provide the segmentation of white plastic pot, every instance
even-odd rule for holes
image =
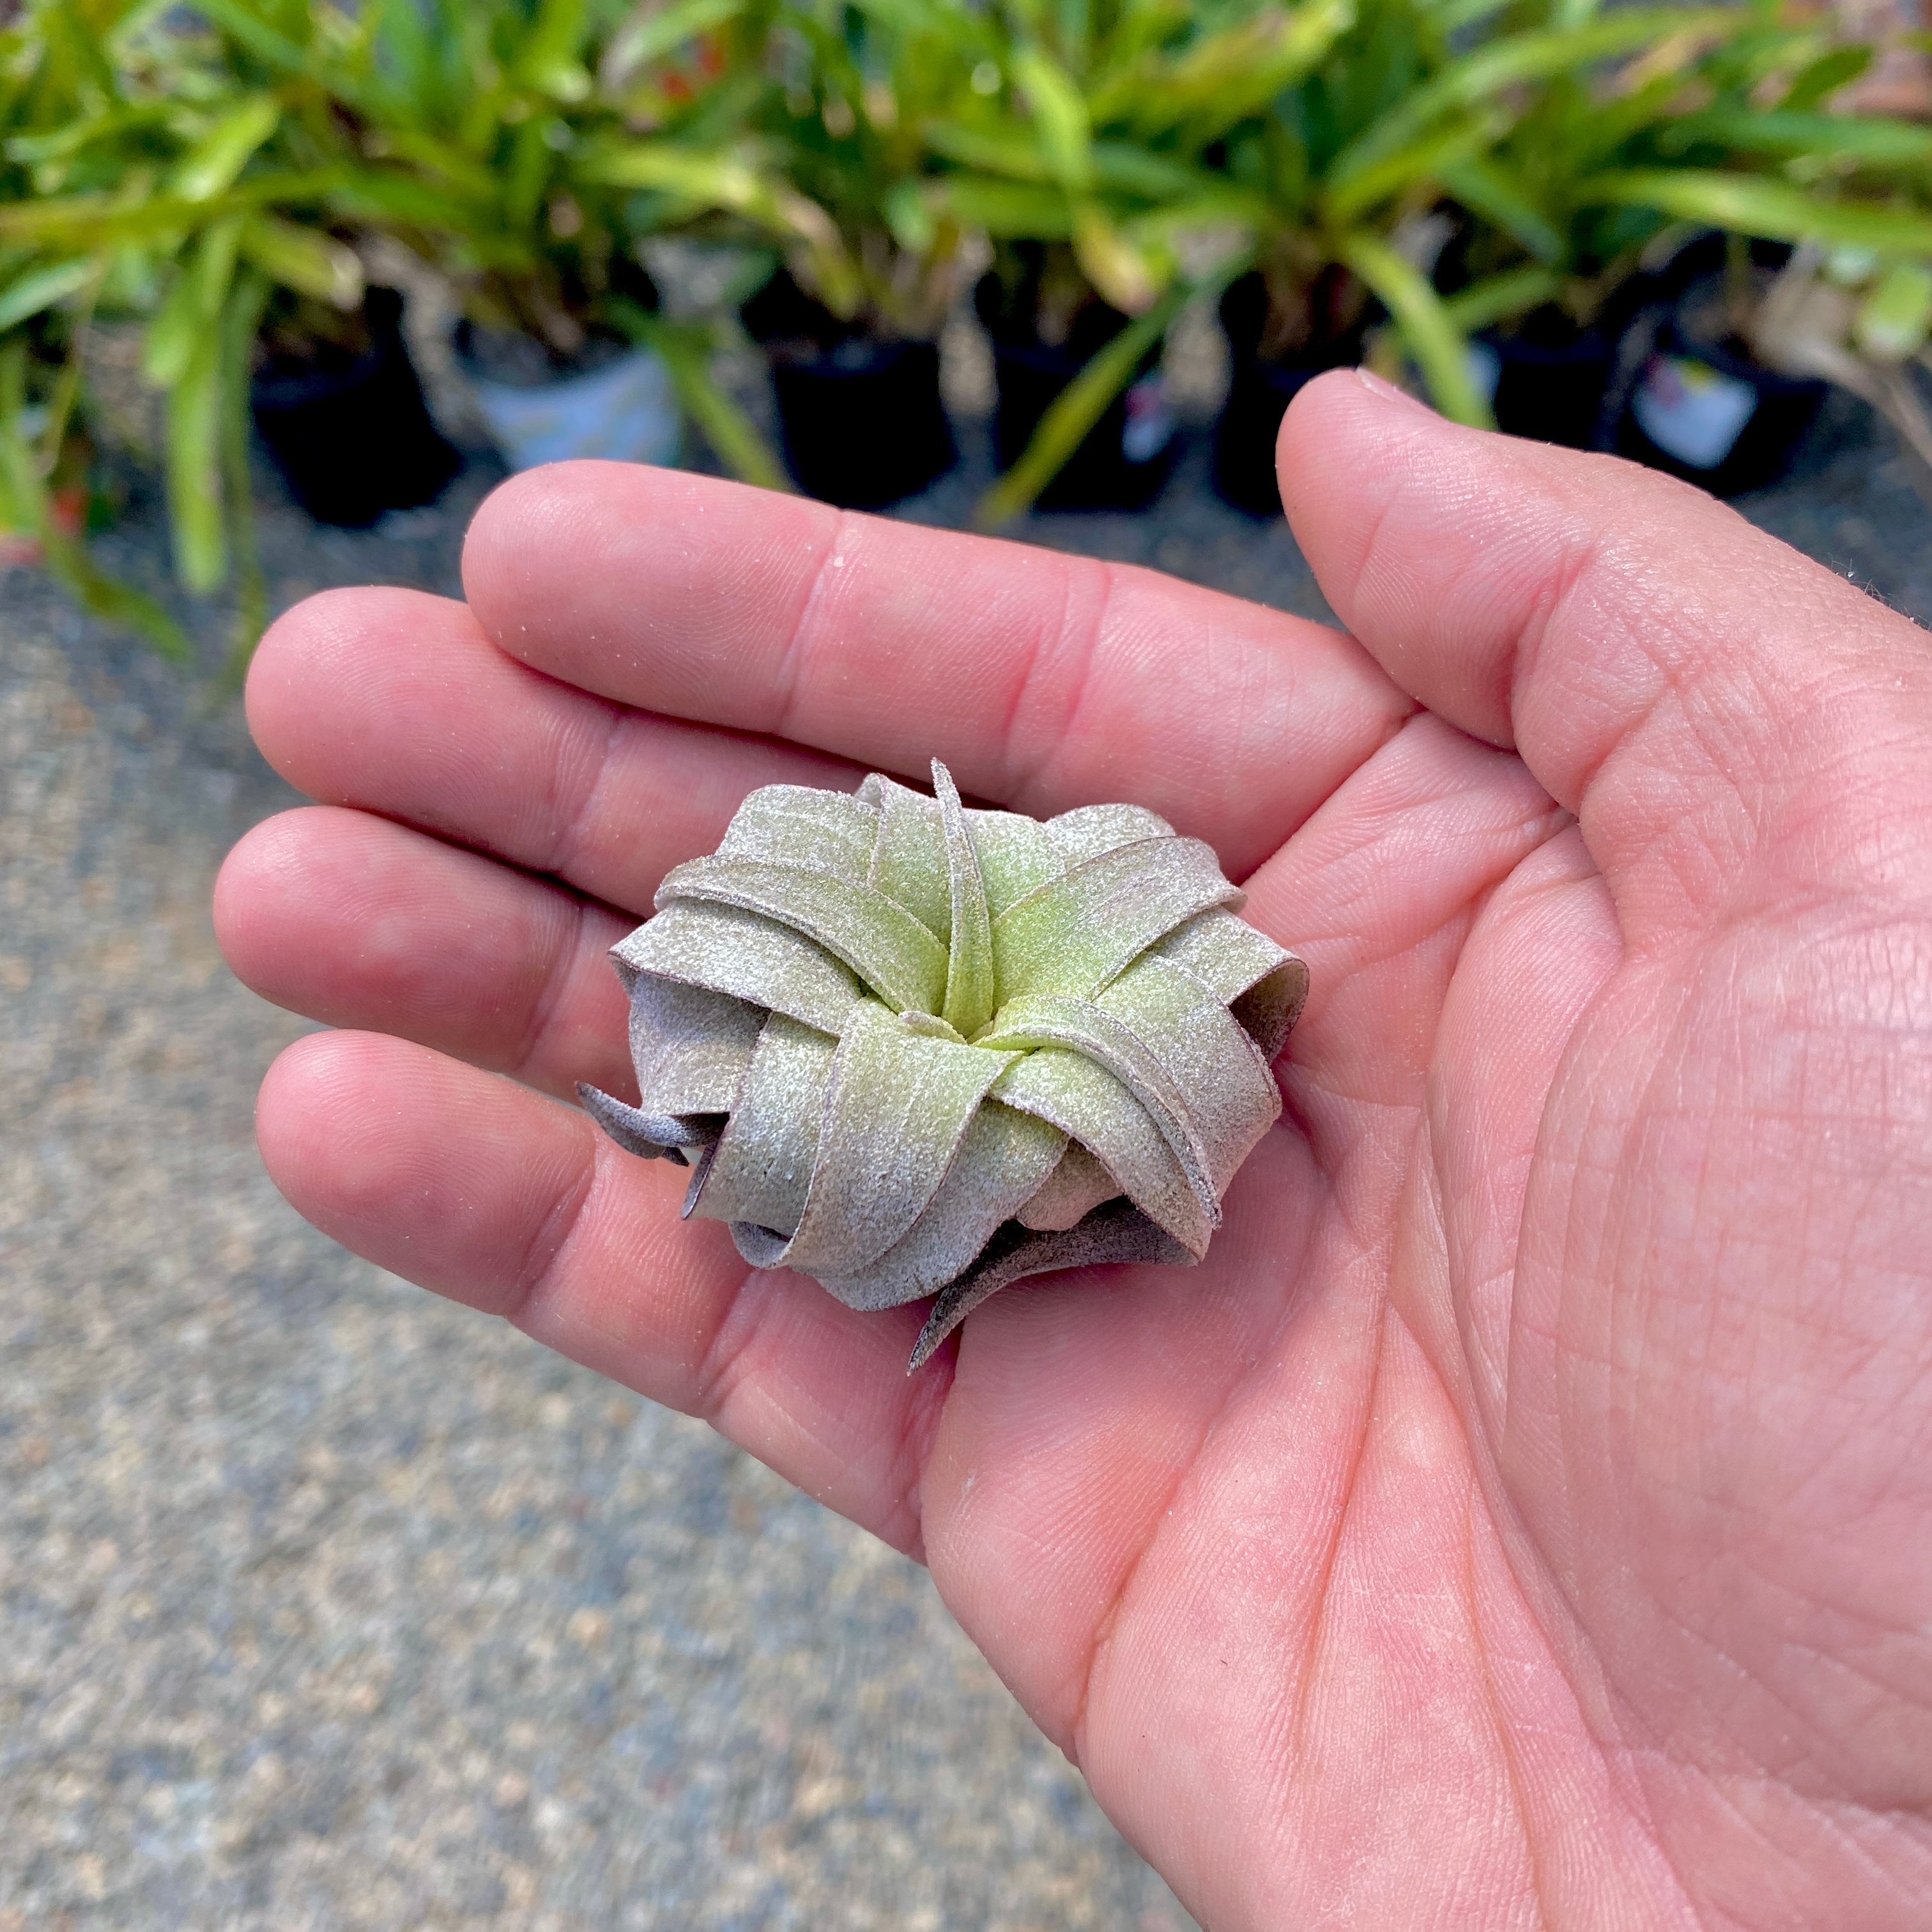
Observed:
[[[1749,383],[1727,376],[1690,356],[1654,355],[1630,403],[1630,412],[1645,434],[1668,455],[1698,470],[1714,470],[1731,454],[1759,405],[1758,392]]]
[[[615,362],[584,374],[534,386],[513,386],[472,374],[471,385],[481,414],[511,470],[520,470],[558,460],[591,457],[671,466],[678,461],[682,423],[668,373],[660,358],[647,350],[637,349]]]

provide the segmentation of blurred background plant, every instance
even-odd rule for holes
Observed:
[[[1472,421],[1488,412],[1468,386],[1468,363],[1456,343],[1461,332],[1496,322],[1542,317],[1553,304],[1574,326],[1588,327],[1631,262],[1634,243],[1658,224],[1629,235],[1576,205],[1575,186],[1681,98],[1683,70],[1712,40],[1740,30],[1748,16],[1738,8],[1623,9],[1593,19],[1592,8],[1568,4],[1510,10],[1472,0],[1437,23],[1476,36],[1475,43],[1354,135],[1328,164],[1322,200],[1331,222],[1394,180],[1408,192],[1410,219],[1424,216],[1406,268],[1431,272],[1426,294],[1400,272],[1376,290],[1394,315],[1408,314],[1405,346]],[[1459,284],[1452,301],[1431,304],[1442,284]]]
[[[932,194],[932,124],[952,111],[994,44],[988,20],[959,0],[778,0],[769,17],[765,69],[770,82],[750,116],[750,133],[772,182],[765,230],[783,248],[783,263],[744,308],[744,324],[770,356],[780,429],[790,466],[808,490],[840,502],[869,506],[910,493],[952,465],[956,450],[941,400],[938,336],[974,263],[974,231]],[[860,421],[874,425],[870,448],[854,443],[850,426]]]
[[[1190,297],[1218,292],[1251,258],[1256,196],[1222,166],[1229,136],[1310,70],[1348,22],[1353,0],[1312,0],[1297,10],[1236,3],[1187,8],[1162,0],[1091,0],[1050,9],[1011,0],[992,15],[1000,40],[931,139],[951,168],[932,192],[961,222],[988,237],[994,257],[976,304],[1001,358],[998,444],[1007,472],[981,506],[982,520],[997,522],[1027,506],[1076,458],[1094,472],[1088,499],[1133,498],[1130,473],[1110,493],[1105,464],[1150,466],[1162,452],[1125,410],[1099,433],[1117,397],[1145,371],[1166,332]]]
[[[754,110],[752,124],[783,187],[815,216],[788,216],[789,236],[772,224],[777,238],[788,243],[784,273],[790,284],[823,313],[812,326],[829,338],[857,330],[880,339],[928,340],[936,337],[959,290],[972,230],[931,195],[932,129],[970,89],[970,76],[993,44],[989,22],[960,0],[870,0],[849,7],[833,0],[782,0],[771,14],[767,47],[771,82]]]
[[[1499,140],[1443,171],[1456,226],[1438,274],[1456,322],[1482,336],[1477,370],[1491,392],[1500,427],[1586,446],[1609,436],[1635,371],[1628,354],[1619,380],[1618,351],[1657,334],[1659,314],[1634,338],[1629,328],[1640,308],[1663,297],[1684,322],[1708,302],[1709,274],[1722,265],[1725,300],[1715,338],[1796,376],[1818,374],[1763,354],[1753,319],[1774,271],[1737,244],[1750,239],[1802,250],[1808,261],[1852,242],[1888,258],[1923,259],[1932,242],[1922,206],[1932,131],[1908,123],[1824,111],[1822,104],[1857,82],[1873,58],[1870,45],[1844,43],[1828,22],[1732,8],[1652,16],[1654,30],[1594,75],[1566,61],[1540,72]],[[1734,238],[1724,266],[1688,242],[1724,233]],[[1634,15],[1611,15],[1582,34],[1608,31]]]
[[[242,628],[260,629],[260,590],[248,536],[248,380],[256,332],[274,292],[320,313],[350,310],[362,298],[362,271],[353,251],[328,230],[327,206],[336,148],[324,100],[312,88],[262,86],[230,58],[232,47],[201,23],[135,0],[37,0],[5,34],[6,161],[14,190],[0,208],[0,336],[7,362],[4,434],[15,515],[32,521],[47,560],[94,608],[114,603],[160,646],[179,653],[184,641],[154,604],[100,578],[80,554],[60,494],[85,461],[90,402],[82,378],[89,332],[130,322],[138,328],[142,376],[166,398],[160,449],[178,578],[190,592],[209,592],[226,580],[232,551],[243,556]],[[53,492],[44,506],[34,501],[36,482]]]
[[[740,149],[754,103],[767,89],[759,70],[765,23],[742,0],[681,0],[664,8],[614,7],[596,0],[391,0],[368,38],[339,68],[334,88],[364,162],[342,204],[364,234],[401,242],[442,280],[461,319],[460,345],[499,440],[514,462],[522,421],[509,391],[552,388],[583,377],[575,408],[608,437],[626,428],[613,398],[638,398],[648,416],[658,364],[680,404],[735,475],[774,488],[784,478],[757,432],[711,375],[716,330],[666,319],[639,249],[648,238],[729,214],[784,231],[790,222],[820,230],[818,211],[747,164]],[[675,425],[664,400],[656,406],[669,430],[640,425],[656,460],[676,460]],[[530,459],[609,450],[540,449]]]
[[[1799,248],[1738,325],[1762,360],[1792,375],[1831,381],[1858,395],[1891,424],[1917,461],[1919,488],[1932,500],[1932,423],[1918,377],[1932,371],[1932,268],[1924,259],[1904,254],[1888,260],[1870,248],[1845,248],[1831,250],[1810,242]]]
[[[954,459],[937,340],[970,295],[993,352],[998,478],[980,514],[994,523],[1033,503],[1142,503],[1163,485],[1174,449],[1158,363],[1183,309],[1218,304],[1231,374],[1214,440],[1214,478],[1230,501],[1270,512],[1274,432],[1294,390],[1320,369],[1366,358],[1461,420],[1631,452],[1727,489],[1774,465],[1829,381],[1863,396],[1923,458],[1932,448],[1920,382],[1932,310],[1932,129],[1896,110],[1910,40],[1778,1],[1596,10],[1582,0],[25,0],[0,34],[0,524],[89,604],[182,656],[188,640],[164,604],[102,574],[87,546],[131,473],[160,472],[180,585],[197,596],[232,585],[244,650],[265,614],[248,530],[250,442],[258,436],[316,514],[355,523],[432,497],[460,460],[424,409],[390,280],[407,285],[418,355],[438,344],[511,464],[579,452],[675,461],[693,424],[732,474],[778,488],[786,475],[718,361],[748,333],[766,352],[787,464],[803,488],[842,502],[886,502],[922,487]],[[722,266],[702,300],[653,278],[667,248]],[[112,379],[134,368],[160,410],[143,411]]]

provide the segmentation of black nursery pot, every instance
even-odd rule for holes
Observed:
[[[1043,510],[1139,509],[1148,505],[1162,488],[1173,467],[1176,448],[1172,424],[1158,386],[1143,368],[1123,394],[1115,398],[1037,499],[1034,507]],[[1042,344],[997,344],[994,346],[996,390],[994,437],[998,466],[1004,472],[1018,462],[1049,409],[1084,368],[1084,361],[1063,348]]]
[[[941,399],[938,350],[934,342],[876,340],[824,308],[781,268],[742,304],[740,317],[748,334],[764,347],[770,363],[783,452],[794,478],[807,494],[844,508],[876,508],[919,492],[955,464],[958,453]]]
[[[801,353],[794,347],[772,353],[772,376],[782,442],[788,464],[802,489],[811,495],[844,508],[877,508],[916,494],[953,466],[958,454],[940,397],[938,347],[929,341],[880,341],[853,335],[814,352]]]
[[[1497,378],[1492,400],[1497,427],[1508,434],[1576,448],[1600,448],[1607,439],[1606,401],[1617,364],[1618,341],[1617,334],[1594,328],[1578,331],[1565,316],[1538,314],[1510,334],[1489,330],[1477,338],[1480,350],[1494,358]]]
[[[273,356],[255,374],[250,398],[255,427],[300,505],[319,521],[350,527],[367,527],[389,510],[415,507],[433,500],[460,467],[462,458],[435,427],[400,335],[401,296],[393,289],[375,288],[366,296],[364,314],[371,346],[359,356],[326,352],[309,359]]]
[[[1693,482],[1722,497],[1768,484],[1781,475],[1822,405],[1828,388],[1823,382],[1786,376],[1760,364],[1736,338],[1714,339],[1711,332],[1696,327],[1694,318],[1711,312],[1717,292],[1714,279],[1694,283],[1658,322],[1652,352],[1641,370],[1616,429],[1617,452]]]
[[[1257,349],[1266,314],[1267,295],[1259,275],[1249,275],[1232,284],[1221,298],[1219,315],[1230,347],[1230,387],[1213,433],[1211,473],[1215,490],[1230,505],[1256,516],[1273,517],[1282,512],[1275,467],[1275,447],[1282,418],[1294,395],[1314,377],[1334,368],[1354,366],[1360,359],[1363,332],[1359,327],[1341,336],[1317,342],[1299,354],[1277,360],[1262,358]]]
[[[1281,423],[1292,398],[1308,382],[1331,368],[1352,366],[1358,357],[1341,353],[1323,358],[1281,362],[1267,362],[1251,355],[1232,359],[1228,392],[1214,430],[1211,468],[1213,484],[1219,495],[1232,506],[1256,516],[1275,517],[1282,511],[1275,466],[1275,448]]]
[[[1158,350],[1150,348],[1129,385],[1112,401],[1035,502],[1042,511],[1144,508],[1160,493],[1172,471],[1178,450],[1173,424],[1154,370]],[[988,276],[976,291],[976,306],[992,340],[996,388],[994,434],[997,465],[1003,472],[1018,463],[1050,408],[1098,352],[1129,325],[1127,316],[1095,301],[1083,308],[1065,344],[1040,342],[1024,304],[1024,322],[1006,310],[996,278]]]

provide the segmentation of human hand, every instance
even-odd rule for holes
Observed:
[[[808,1491],[925,1560],[963,1626],[1193,1912],[1210,1928],[1922,1926],[1932,1878],[1932,672],[1926,635],[1696,493],[1623,465],[1462,430],[1346,374],[1304,392],[1282,433],[1284,490],[1297,533],[1349,636],[1141,572],[862,518],[686,476],[584,464],[517,478],[478,513],[465,555],[468,606],[392,590],[328,594],[284,617],[257,655],[249,716],[269,760],[322,804],[259,827],[229,860],[216,913],[235,970],[268,998],[346,1029],[303,1039],[269,1072],[259,1112],[264,1160],[292,1203],[349,1247],[716,1426]],[[1126,799],[1214,844],[1258,925],[1310,961],[1313,994],[1280,1068],[1287,1112],[1237,1178],[1204,1264],[1052,1279],[995,1297],[927,1372],[903,1372],[920,1311],[857,1316],[789,1272],[746,1274],[722,1226],[676,1218],[683,1175],[621,1154],[560,1099],[580,1079],[628,1093],[622,991],[604,958],[674,862],[712,848],[749,788],[920,771],[936,753],[970,794],[1033,814]]]

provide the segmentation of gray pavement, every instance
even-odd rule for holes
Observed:
[[[0,1932],[114,1928],[680,1928],[1172,1932],[1190,1922],[950,1624],[923,1573],[795,1495],[748,1458],[476,1316],[435,1301],[344,1254],[297,1220],[261,1174],[250,1133],[254,1085],[268,1059],[302,1029],[226,976],[205,910],[219,856],[246,826],[292,801],[249,748],[236,706],[79,617],[34,574],[0,575]],[[1744,506],[1758,519],[1921,619],[1932,613],[1932,523],[1884,442],[1851,404],[1834,405],[1792,480]],[[1198,452],[1154,515],[1035,520],[1021,535],[1156,566],[1295,609],[1321,605],[1287,532],[1235,517],[1206,495]],[[262,513],[278,604],[327,584],[386,580],[452,590],[460,528],[490,478],[479,466],[440,508],[363,536],[319,532],[272,500]],[[158,575],[160,536],[150,506],[106,545],[123,568]],[[956,521],[985,466],[979,440],[968,468],[907,514]]]

